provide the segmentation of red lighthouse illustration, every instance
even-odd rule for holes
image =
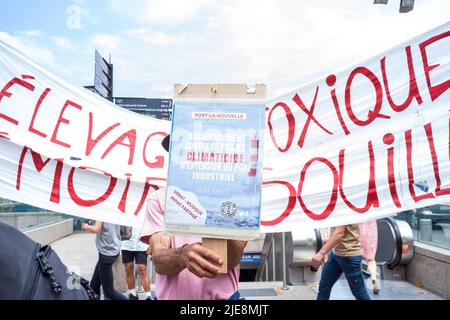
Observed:
[[[257,173],[258,161],[259,142],[258,138],[255,136],[250,140],[249,159],[249,166],[250,168],[248,174],[249,177],[255,177]]]

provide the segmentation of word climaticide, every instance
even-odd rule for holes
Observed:
[[[213,162],[234,163],[244,163],[244,154],[228,153],[205,152],[187,152],[186,157],[187,161],[198,162]]]

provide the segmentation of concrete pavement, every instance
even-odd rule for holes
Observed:
[[[95,244],[95,235],[87,233],[79,232],[61,239],[51,244],[52,247],[70,270],[89,280],[91,279],[98,258],[98,254]],[[282,290],[282,282],[241,282],[239,285],[241,296],[249,300],[312,300],[316,299],[317,293],[317,284],[310,284],[290,286],[288,290]],[[389,281],[385,280],[380,283],[381,287],[381,291],[379,295],[370,294],[374,300],[442,300],[443,298],[428,291],[417,287],[405,281]],[[345,278],[341,278],[336,284],[332,292],[331,299],[336,300],[354,300]],[[123,292],[123,286],[115,285],[116,289]],[[120,271],[120,266],[116,269]]]
[[[66,265],[70,271],[75,273],[90,281],[92,277],[98,258],[98,252],[95,245],[95,234],[81,232],[77,232],[50,244],[60,258]]]

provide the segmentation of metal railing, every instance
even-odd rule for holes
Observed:
[[[55,223],[63,220],[67,218],[65,215],[60,213],[43,211],[44,212],[16,212],[0,213],[0,222],[10,225],[19,230],[24,231],[43,226]]]
[[[278,281],[282,280],[283,284],[282,289],[285,290],[289,289],[288,284],[287,266],[286,245],[286,233],[267,233],[265,239],[262,251],[262,257],[260,267],[257,272],[255,281]],[[281,264],[277,257],[277,243],[280,248],[281,254]],[[271,278],[270,280],[269,274],[271,274]]]
[[[155,269],[150,255],[148,255],[147,258],[147,273],[150,280],[150,283],[151,287],[155,285]],[[134,274],[136,283],[137,285],[137,292],[140,293],[144,292],[144,289],[141,281],[139,272],[137,268],[137,265],[135,264]]]

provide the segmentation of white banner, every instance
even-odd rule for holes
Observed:
[[[85,89],[70,84],[56,77],[4,43],[0,43],[0,196],[39,207],[86,218],[121,224],[141,224],[149,192],[156,186],[165,183],[167,171],[167,155],[160,142],[170,131],[170,122],[147,118],[119,107]]]
[[[356,66],[323,77],[270,102],[267,107],[267,134],[265,143],[262,230],[267,232],[292,230],[296,228],[334,226],[376,219],[409,209],[445,202],[450,200],[450,89],[450,22]]]
[[[286,231],[304,227],[334,226],[379,218],[404,210],[450,201],[450,23],[440,27],[353,67],[323,77],[268,103],[264,164],[261,223],[263,232]],[[127,111],[82,88],[70,84],[56,77],[4,43],[0,43],[0,196],[32,205],[72,215],[126,225],[141,224],[149,192],[166,182],[168,156],[159,143],[170,131],[170,122],[144,117]]]

